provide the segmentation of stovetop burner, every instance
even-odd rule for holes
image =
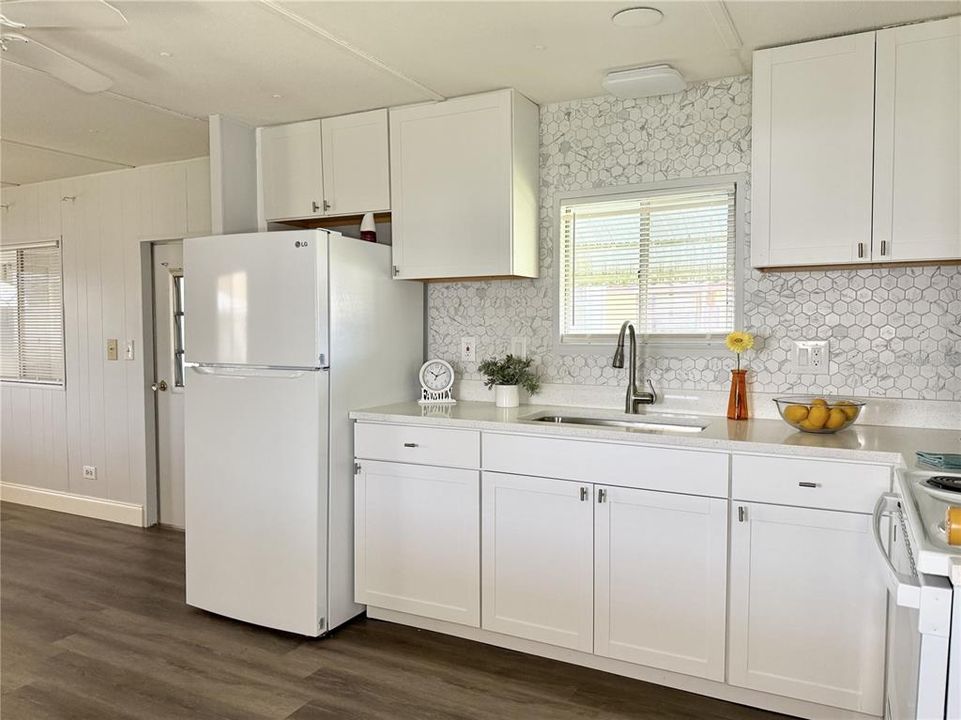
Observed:
[[[957,476],[933,476],[924,480],[925,484],[936,489],[944,491],[961,493],[961,477]]]

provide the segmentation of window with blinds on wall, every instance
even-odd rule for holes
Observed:
[[[0,380],[62,384],[64,376],[62,277],[60,248],[57,240],[35,244],[0,247]]]
[[[572,201],[560,205],[561,277],[561,341],[571,343],[608,342],[625,320],[632,320],[639,334],[654,342],[714,340],[731,331],[736,323],[737,270],[736,185],[732,183],[721,186],[703,186]]]

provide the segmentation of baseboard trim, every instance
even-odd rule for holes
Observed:
[[[73,494],[11,483],[0,482],[0,500],[7,502],[115,522],[140,527],[144,527],[144,508],[140,505]]]
[[[477,628],[421,617],[398,611],[368,606],[367,611],[368,618],[406,625],[594,669],[752,707],[810,720],[881,720],[875,716],[729,685],[725,683],[634,664],[493,632]]]

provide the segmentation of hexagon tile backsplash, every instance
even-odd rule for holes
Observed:
[[[610,367],[611,354],[558,354],[554,348],[553,210],[556,192],[684,178],[750,172],[750,77],[743,76],[695,84],[678,95],[632,100],[604,97],[546,105],[541,108],[540,187],[540,279],[450,283],[428,285],[428,354],[449,359],[466,379],[481,379],[476,363],[459,362],[460,337],[475,336],[478,359],[508,352],[512,336],[524,336],[546,382],[622,386],[625,372]],[[760,338],[759,349],[744,356],[756,391],[782,393],[797,391],[908,399],[961,400],[961,266],[762,273],[749,268],[750,217],[748,192],[745,231],[744,325]],[[730,353],[719,349],[716,355],[689,357],[676,353],[645,357],[640,368],[643,377],[649,376],[663,389],[726,390],[732,361]],[[831,356],[829,375],[794,374],[789,361],[792,340],[829,339]]]

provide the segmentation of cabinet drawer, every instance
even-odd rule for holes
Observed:
[[[887,466],[807,459],[770,457],[734,454],[732,461],[732,499],[863,513],[871,512],[879,496],[890,489],[891,470]]]
[[[359,458],[453,467],[480,468],[480,434],[476,431],[446,429],[405,425],[366,423],[357,423],[355,430],[355,455]]]
[[[629,487],[707,496],[728,497],[728,457],[726,453],[691,451],[633,445],[574,440],[567,438],[534,437],[511,434],[484,433],[483,440],[485,470]]]

